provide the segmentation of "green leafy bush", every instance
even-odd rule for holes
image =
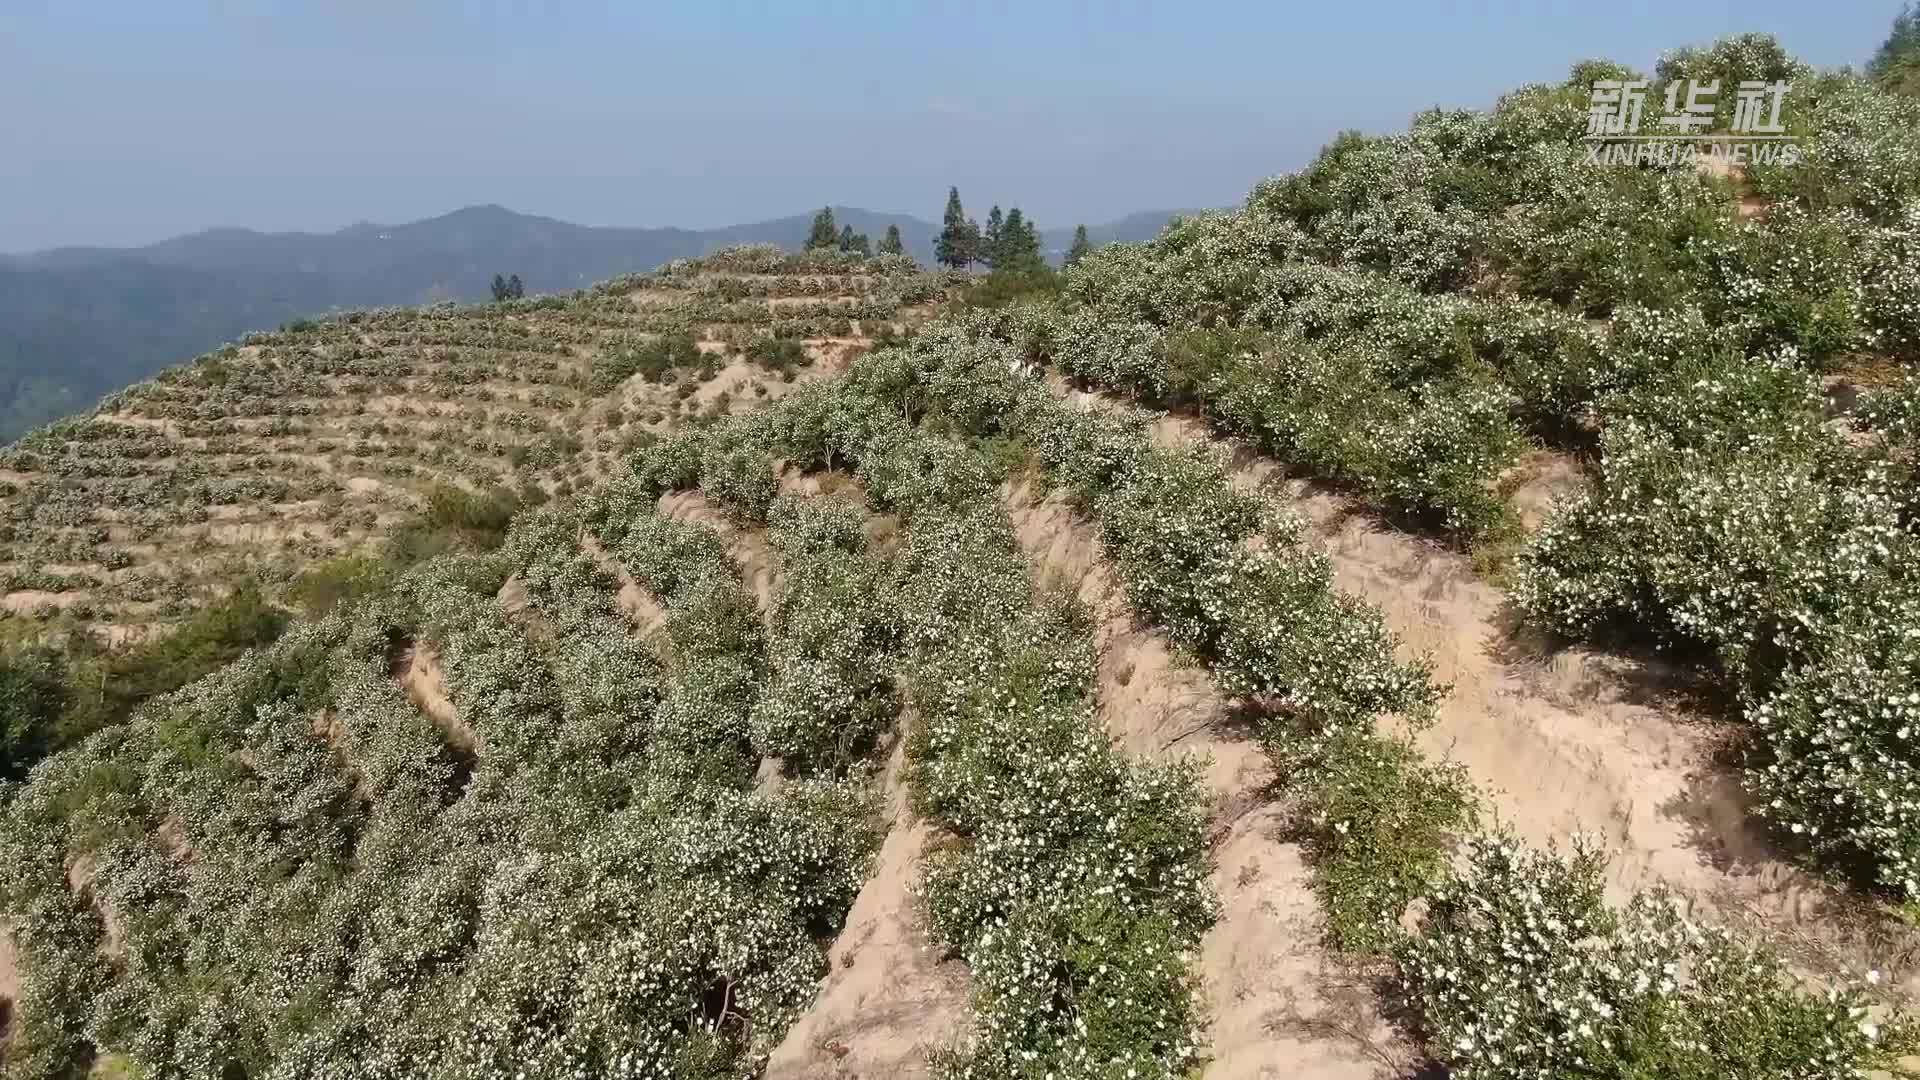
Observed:
[[[64,662],[58,653],[41,648],[12,648],[0,653],[0,779],[18,779],[55,745],[69,692]]]
[[[892,684],[899,625],[884,561],[865,554],[862,515],[856,507],[823,499],[783,499],[775,502],[769,515],[769,535],[781,556],[782,588],[775,604],[769,655],[770,681],[752,714],[753,743],[760,753],[802,768],[842,768],[866,755],[898,711]]]
[[[1296,816],[1302,825],[1331,940],[1342,949],[1363,954],[1383,954],[1400,941],[1400,919],[1411,901],[1428,896],[1446,877],[1455,839],[1470,832],[1478,818],[1472,787],[1460,765],[1428,763],[1410,744],[1361,732],[1345,732],[1323,741],[1279,725],[1267,735],[1267,746],[1285,783],[1297,796]]]
[[[597,355],[593,360],[588,389],[595,395],[607,395],[631,377],[638,375],[653,383],[666,382],[676,371],[700,367],[708,361],[690,333],[668,333],[638,344],[631,344]]]
[[[1534,1080],[1571,1075],[1766,1078],[1844,1078],[1893,1066],[1920,1043],[1907,1017],[1872,1018],[1861,987],[1836,988],[1825,996],[1799,993],[1780,958],[1728,933],[1688,921],[1676,899],[1660,893],[1639,894],[1625,909],[1609,908],[1604,899],[1604,857],[1581,843],[1567,856],[1528,851],[1506,836],[1471,840],[1459,871],[1432,895],[1423,935],[1406,938],[1399,952],[1411,998],[1436,1057],[1458,1074],[1501,1080]]]
[[[789,379],[800,369],[809,365],[810,361],[804,345],[800,341],[780,338],[762,338],[755,341],[747,350],[747,355],[750,360],[769,371]]]

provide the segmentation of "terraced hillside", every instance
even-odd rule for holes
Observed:
[[[488,549],[442,552],[46,760],[0,792],[0,903],[6,1063],[10,1075],[244,1076],[1139,1077],[1840,1078],[1911,1074],[1920,1060],[1920,936],[1911,925],[1920,621],[1916,567],[1914,256],[1920,243],[1920,107],[1746,36],[1664,59],[1658,78],[1794,79],[1803,160],[1732,175],[1582,163],[1587,85],[1629,71],[1592,63],[1480,113],[1424,114],[1404,136],[1341,138],[1308,171],[1261,185],[1241,211],[1183,221],[1151,244],[1105,248],[1023,301],[949,309],[757,407],[588,453]],[[711,268],[596,290],[678,334],[722,311],[785,309],[754,295],[769,279]],[[678,346],[603,357],[600,410],[621,404]]]
[[[1602,937],[1619,996],[1683,954],[1698,973],[1737,963],[1738,978],[1680,990],[1679,1015],[1704,1020],[1737,999],[1852,1067],[1906,1044],[1864,1035],[1844,999],[1800,998],[1766,955],[1674,922],[1667,907],[1608,908],[1589,863],[1523,854],[1511,841],[1470,839],[1471,869],[1449,870],[1443,847],[1472,823],[1459,780],[1374,724],[1425,716],[1444,695],[1420,662],[1401,662],[1379,610],[1334,588],[1332,565],[1274,496],[1240,489],[1221,459],[1156,442],[1140,419],[1074,405],[1029,374],[993,318],[948,320],[768,409],[661,441],[587,494],[522,514],[499,552],[435,557],[387,591],[309,625],[45,765],[9,802],[1,889],[26,977],[10,1035],[9,1067],[31,1076],[136,1063],[158,1075],[834,1075],[1024,1075],[1034,1066],[1070,1075],[1256,1075],[1288,1061],[1321,1076],[1361,1075],[1420,1054],[1366,991],[1338,992],[1335,947],[1384,948],[1410,896],[1482,887],[1490,873],[1517,889],[1494,924],[1412,938],[1402,961],[1426,979],[1474,954],[1506,918],[1579,918],[1556,933]],[[1761,1051],[1749,1076],[1802,1059],[1792,1042]],[[1450,998],[1427,996],[1428,1022],[1449,1022]],[[1074,589],[1076,571],[1108,580],[1106,592]]]
[[[880,334],[895,332],[944,291],[942,279],[898,260],[789,255],[748,247],[614,281],[574,296],[483,306],[357,312],[248,339],[109,398],[91,414],[36,432],[0,454],[5,513],[0,531],[0,604],[9,615],[88,627],[116,640],[177,618],[248,574],[283,581],[308,564],[367,547],[428,510],[437,490],[503,498],[506,505],[585,484],[622,451],[690,421],[702,421],[779,396],[793,383],[831,370]]]

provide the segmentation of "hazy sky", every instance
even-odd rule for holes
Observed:
[[[589,224],[712,226],[787,214],[831,202],[938,218],[948,184],[958,184],[971,209],[1018,202],[1043,225],[1106,220],[1137,209],[1236,204],[1259,177],[1296,168],[1339,129],[1395,130],[1428,105],[1486,107],[1500,91],[1527,81],[1559,80],[1576,59],[1603,55],[1649,68],[1661,50],[1748,29],[1772,32],[1805,61],[1860,65],[1886,34],[1897,0],[1816,0],[1512,2],[1115,3],[980,2],[697,3],[351,0],[308,3],[69,0],[0,0],[0,252],[69,244],[138,244],[213,225],[326,230],[363,220],[402,222],[485,201]]]

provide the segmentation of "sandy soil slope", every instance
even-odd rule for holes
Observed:
[[[443,668],[433,650],[423,643],[414,643],[399,651],[392,664],[394,676],[415,706],[438,728],[460,757],[470,759],[481,751],[481,741],[477,733],[461,718],[449,695]]]
[[[1267,793],[1273,779],[1265,757],[1233,719],[1226,703],[1203,670],[1177,660],[1162,636],[1137,626],[1120,581],[1102,554],[1096,526],[1077,516],[1060,493],[1039,498],[1022,486],[1004,492],[1020,543],[1039,571],[1041,586],[1065,585],[1093,608],[1097,621],[1099,714],[1110,734],[1130,753],[1149,757],[1196,756],[1206,760],[1205,785],[1212,798],[1213,889],[1221,904],[1219,919],[1202,942],[1198,968],[1210,1021],[1204,1036],[1211,1059],[1204,1075],[1229,1080],[1282,1077],[1325,1080],[1404,1074],[1417,1055],[1378,1014],[1375,995],[1363,976],[1337,961],[1322,944],[1322,923],[1298,845],[1281,839],[1282,815]]]
[[[1770,848],[1724,758],[1732,727],[1686,707],[1687,676],[1651,663],[1580,648],[1554,648],[1519,630],[1519,618],[1499,589],[1476,577],[1466,557],[1414,536],[1391,530],[1338,496],[1314,490],[1270,460],[1221,442],[1233,450],[1235,482],[1279,495],[1310,522],[1314,539],[1331,555],[1339,587],[1377,604],[1408,655],[1430,654],[1438,681],[1452,683],[1436,725],[1419,737],[1428,754],[1462,762],[1482,789],[1498,821],[1537,845],[1562,840],[1577,829],[1598,833],[1614,853],[1609,884],[1616,899],[1661,882],[1674,889],[1701,915],[1751,925],[1769,935],[1809,972],[1879,968],[1910,993],[1920,992],[1920,939],[1864,902],[1800,870]],[[1219,443],[1197,419],[1169,416],[1155,423],[1155,437],[1168,444]],[[1073,391],[1104,406],[1116,400]]]
[[[21,979],[11,927],[0,923],[0,1049],[2,1051],[11,1033],[13,1010],[21,992]]]
[[[767,1063],[766,1080],[860,1080],[926,1076],[928,1052],[964,1035],[969,1015],[966,966],[957,959],[942,959],[942,949],[929,940],[913,889],[920,878],[920,854],[937,833],[910,809],[902,774],[905,762],[904,741],[897,739],[881,783],[888,828],[873,871],[849,911],[844,927],[827,953],[832,966],[811,1009],[790,1029]]]

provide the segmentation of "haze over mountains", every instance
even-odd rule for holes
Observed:
[[[344,308],[484,299],[494,273],[518,273],[530,293],[564,291],[738,244],[767,243],[798,249],[807,235],[812,212],[713,229],[589,227],[485,204],[401,225],[358,224],[332,233],[266,233],[240,228],[212,229],[137,248],[79,247],[0,257],[0,443],[63,415],[85,409],[101,396],[251,331],[272,328],[292,319]],[[890,225],[898,226],[909,254],[928,264],[938,225],[910,216],[835,206],[835,219],[878,240]],[[1150,239],[1178,211],[1146,211],[1088,229],[1093,244]],[[1046,253],[1056,261],[1071,240],[1072,222],[1043,232]]]

